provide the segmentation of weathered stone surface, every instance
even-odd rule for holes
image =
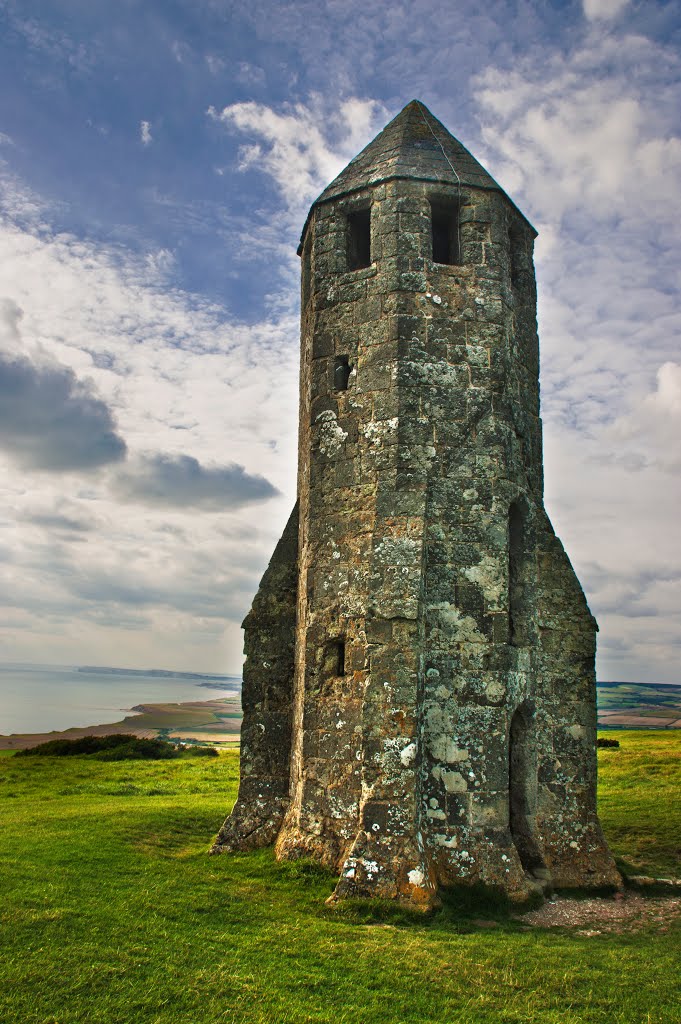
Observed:
[[[246,659],[243,671],[240,785],[236,805],[217,837],[211,852],[245,850],[274,843],[288,803],[289,785],[292,706],[292,685],[294,665],[294,638],[296,614],[298,532],[298,509],[296,505],[274,552],[250,611],[244,622]]]
[[[533,244],[535,232],[487,173],[421,104],[411,103],[327,189],[310,211],[301,247],[303,264],[297,551],[288,525],[246,622],[242,780],[237,806],[217,840],[215,849],[243,849],[275,840],[278,857],[313,856],[340,872],[336,896],[375,894],[432,906],[439,885],[478,883],[500,886],[517,899],[548,885],[595,887],[620,883],[596,817],[594,622],[572,567],[544,511]],[[370,209],[371,265],[349,271],[353,215]],[[433,261],[434,218],[449,209],[448,263]],[[337,388],[338,363],[348,367],[347,388]]]

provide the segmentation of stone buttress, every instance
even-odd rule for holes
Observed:
[[[214,851],[242,849],[275,841],[278,857],[312,856],[340,873],[335,895],[399,897],[426,908],[436,902],[438,886],[479,883],[501,887],[517,900],[539,888],[617,886],[620,881],[596,816],[595,619],[544,509],[533,229],[492,178],[426,108],[414,100],[331,184],[312,207],[303,233],[297,545],[290,520],[246,621],[242,778],[237,805],[217,838]]]

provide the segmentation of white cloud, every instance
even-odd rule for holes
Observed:
[[[118,469],[87,475],[20,471],[0,454],[0,475],[5,524],[0,562],[1,589],[8,606],[0,616],[4,657],[69,661],[76,657],[96,662],[164,664],[239,672],[241,661],[241,622],[294,499],[298,358],[298,319],[289,309],[250,325],[231,319],[223,307],[172,287],[173,255],[163,251],[139,254],[54,231],[49,225],[51,210],[41,201],[34,203],[15,178],[4,192],[0,181],[0,296],[5,296],[0,319],[0,340],[9,360],[28,362],[55,384],[66,383],[65,402],[89,379],[93,394],[79,411],[115,416],[117,434],[127,446],[126,487]],[[30,418],[32,444],[43,453],[56,440]],[[221,514],[197,515],[188,504],[192,497]],[[92,440],[95,432],[85,424],[78,437]],[[157,481],[154,500],[140,492]],[[250,497],[269,500],[243,506]],[[42,416],[54,406],[43,402]]]
[[[140,123],[140,140],[144,146],[148,146],[153,140],[151,130],[151,125],[149,121],[143,120]]]
[[[681,468],[681,365],[670,360],[658,368],[654,390],[645,394],[642,399],[635,401],[632,407],[614,421],[608,433],[617,447],[624,445],[629,457],[636,459],[637,468],[653,465],[677,475]]]
[[[671,417],[678,422],[681,418],[681,365],[674,362],[667,362],[657,371],[657,388],[655,393],[650,396],[650,405],[658,413]]]
[[[88,47],[54,26],[47,27],[39,18],[22,18],[22,5],[16,5],[19,9],[17,13],[7,4],[2,4],[2,13],[14,32],[23,37],[28,48],[40,56],[66,65],[77,72],[86,73],[92,72],[96,65],[99,54],[94,46]]]
[[[664,204],[679,205],[678,190],[675,183],[681,170],[681,139],[667,110],[674,105],[667,86],[659,78],[668,71],[670,62],[679,63],[674,55],[638,36],[621,38],[595,39],[568,55],[549,54],[544,65],[525,63],[512,72],[489,69],[478,78],[477,97],[483,111],[483,137],[498,161],[497,172],[510,191],[527,191],[533,214],[553,220],[586,207],[588,218],[601,222],[613,216],[630,218],[633,213],[669,214]],[[600,71],[602,63],[609,66],[607,76]]]
[[[177,63],[182,65],[193,60],[194,53],[191,47],[183,41],[175,40],[171,44],[170,49],[173,56]]]
[[[250,87],[261,87],[265,85],[266,77],[264,69],[248,62],[240,62],[237,71],[236,77],[239,82]]]
[[[586,18],[590,20],[609,20],[618,16],[625,8],[629,6],[630,0],[583,0],[583,9]]]
[[[600,621],[599,670],[602,678],[676,679],[677,669],[669,654],[681,641],[678,612],[681,566],[677,524],[680,497],[679,347],[680,330],[681,200],[677,185],[681,171],[681,143],[676,112],[681,104],[681,61],[676,51],[638,35],[589,32],[571,51],[546,50],[542,60],[520,60],[511,72],[490,68],[476,79],[479,114],[487,152],[482,159],[540,231],[537,253],[547,505]]]
[[[15,302],[8,298],[0,298],[0,348],[7,352],[18,352],[21,348],[21,338],[19,325],[23,316],[23,311]]]
[[[347,162],[368,142],[385,121],[385,110],[377,101],[352,98],[333,104],[314,96],[309,104],[285,104],[281,111],[253,101],[232,104],[219,111],[212,107],[208,109],[208,116],[232,129],[254,137],[257,141],[244,144],[239,151],[239,170],[258,170],[272,178],[288,206],[299,218],[319,193],[340,171]]]

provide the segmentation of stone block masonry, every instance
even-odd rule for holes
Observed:
[[[241,785],[237,805],[215,841],[216,853],[274,843],[279,858],[313,857],[340,872],[334,899],[352,895],[394,897],[425,908],[436,904],[440,886],[480,883],[502,888],[515,900],[551,886],[598,888],[621,883],[596,816],[596,707],[594,663],[596,627],[576,576],[544,510],[535,279],[532,258],[535,231],[492,178],[424,106],[414,100],[327,188],[312,207],[303,234],[298,502],[247,618]]]

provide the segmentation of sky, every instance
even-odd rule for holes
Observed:
[[[122,0],[114,5],[82,0],[0,0],[0,635],[0,660],[239,673],[242,661],[242,620],[295,499],[299,318],[297,245],[308,207],[337,172],[409,101],[418,97],[473,152],[536,227],[547,509],[575,567],[599,624],[599,678],[680,683],[681,613],[681,123],[681,7],[644,0],[491,0],[485,2],[286,0]]]

